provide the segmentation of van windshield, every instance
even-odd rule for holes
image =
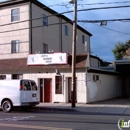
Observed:
[[[37,86],[35,82],[31,81],[32,90],[37,90]]]

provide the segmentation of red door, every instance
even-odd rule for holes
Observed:
[[[52,102],[52,79],[44,79],[44,102]]]

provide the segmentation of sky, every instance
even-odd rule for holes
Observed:
[[[121,42],[125,43],[128,40],[130,40],[130,31],[129,27],[130,23],[129,21],[108,21],[107,24],[107,26],[100,26],[100,23],[77,23],[93,35],[90,39],[91,49],[92,55],[97,56],[103,60],[104,61],[106,61],[111,62],[115,60],[112,50],[115,48],[115,44],[119,43],[117,42]],[[100,20],[119,19],[123,19],[130,18],[130,13],[129,15],[130,9],[130,7],[126,8],[122,8],[110,9],[103,10],[103,9],[98,10],[94,10],[88,11],[77,12],[77,19],[80,20]],[[77,8],[80,9],[86,9],[93,8],[106,7],[121,6],[130,5],[130,1],[122,0],[109,0],[105,1],[101,0],[77,0],[78,4]],[[38,0],[42,3],[48,6],[56,11],[60,13],[71,10],[73,10],[73,4],[69,4],[69,0]],[[73,20],[73,11],[72,13],[64,14],[66,16],[72,20]],[[114,3],[116,2],[125,2],[123,3]],[[95,3],[101,3],[99,4],[93,4]],[[108,3],[106,4],[100,4],[102,3]],[[55,6],[50,6],[52,5],[57,5]]]
[[[130,40],[130,28],[129,30],[130,21],[108,21],[106,26],[100,26],[100,23],[88,23],[82,22],[78,23],[78,24],[93,35],[90,37],[91,53],[92,55],[97,56],[104,61],[112,62],[115,60],[114,56],[112,52],[112,49],[114,49],[116,44],[119,42],[123,42],[124,43],[129,40]],[[129,15],[130,9],[130,7],[126,8],[104,9],[97,10],[85,11],[77,12],[77,19],[80,20],[100,20],[119,19],[125,19],[130,18],[130,13]],[[100,8],[105,7],[122,6],[126,6],[130,5],[130,1],[128,0],[106,0],[108,1],[100,0],[77,0],[78,6],[77,5],[78,10],[81,9]],[[40,2],[54,10],[60,13],[67,11],[73,10],[73,4],[71,4],[70,5],[69,0],[39,0]],[[66,16],[72,20],[73,20],[73,12],[65,14],[64,15]],[[0,0],[0,1],[4,1],[5,0]],[[105,3],[103,4],[100,3]]]

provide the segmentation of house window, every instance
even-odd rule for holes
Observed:
[[[12,79],[23,79],[23,75],[21,74],[12,74]]]
[[[84,35],[82,35],[82,42],[84,45],[86,40]]]
[[[68,36],[68,27],[69,26],[65,25],[65,35]]]
[[[43,44],[43,53],[48,53],[48,45],[44,43]]]
[[[55,79],[56,84],[55,87],[55,93],[58,94],[62,94],[62,76],[56,76]]]
[[[43,26],[48,26],[48,17],[47,16],[43,14]]]
[[[15,9],[12,9],[11,12],[11,22],[18,21],[20,20],[20,13],[19,8]]]
[[[12,41],[11,42],[11,53],[18,53],[19,51],[19,41],[18,40],[14,40]]]
[[[0,80],[5,80],[6,79],[6,75],[0,75]]]
[[[93,81],[98,81],[99,79],[99,75],[93,75]]]

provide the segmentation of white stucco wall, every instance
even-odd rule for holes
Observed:
[[[117,97],[118,95],[118,79],[117,81],[118,76],[111,75],[105,74],[92,73],[90,74],[91,76],[91,81],[88,81],[87,96],[87,101],[88,103],[91,102],[103,100]],[[93,81],[93,75],[99,75],[99,80],[97,81]]]
[[[35,80],[35,81],[38,85],[38,79],[41,78],[52,78],[52,102],[68,102],[68,77],[71,77],[71,72],[61,72],[61,76],[62,75],[64,79],[62,80],[64,81],[63,84],[62,89],[63,87],[63,93],[61,94],[55,94],[55,78],[56,74],[54,73],[47,73],[49,74],[44,73],[40,73],[24,74],[23,77],[25,79],[30,79]],[[86,95],[87,97],[86,93],[85,78],[85,72],[84,74],[85,70],[84,72],[78,72],[76,73],[77,81],[77,102],[80,103],[86,103]],[[44,96],[44,91],[43,93],[43,98]]]

